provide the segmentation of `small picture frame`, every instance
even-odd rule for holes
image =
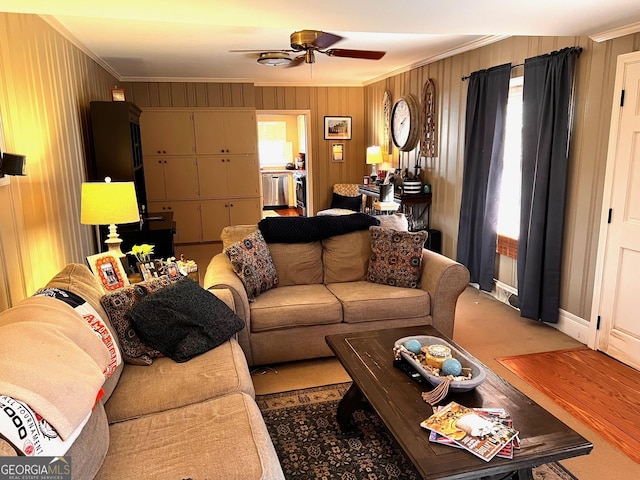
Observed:
[[[181,276],[182,276],[179,268],[177,263],[175,262],[165,263],[165,271],[166,275],[170,278],[177,278]]]
[[[110,252],[106,252],[86,257],[87,261],[92,272],[98,279],[103,286],[108,291],[113,291],[129,285],[129,281],[120,259]]]
[[[112,101],[126,101],[125,92],[126,91],[122,88],[112,88],[111,91]]]
[[[332,143],[331,154],[331,158],[332,162],[344,162],[345,143],[334,143],[333,145]]]
[[[159,275],[156,263],[153,261],[146,262],[138,262],[137,265],[139,271],[144,281],[148,281],[158,277]]]
[[[329,116],[324,116],[324,140],[350,140],[352,137],[352,117],[348,116],[343,117]]]

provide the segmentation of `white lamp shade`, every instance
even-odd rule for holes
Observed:
[[[83,183],[81,193],[81,224],[104,225],[130,223],[139,221],[139,213],[134,182],[96,182],[94,183]]]
[[[381,146],[371,146],[367,147],[366,158],[366,164],[378,164],[383,163],[383,159],[381,150]]]

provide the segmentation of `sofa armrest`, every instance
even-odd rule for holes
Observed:
[[[430,293],[431,299],[431,313],[434,327],[449,338],[453,337],[454,322],[457,299],[468,285],[470,277],[468,270],[465,266],[447,257],[423,248],[423,259],[421,283],[422,289]]]
[[[233,298],[234,310],[237,315],[245,321],[245,328],[238,333],[238,341],[243,348],[249,364],[252,364],[252,355],[250,349],[249,337],[250,327],[250,310],[248,296],[241,280],[234,271],[231,263],[229,259],[225,254],[221,253],[214,256],[207,267],[203,284],[204,288],[212,292],[225,289],[231,292]]]

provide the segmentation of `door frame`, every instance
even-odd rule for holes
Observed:
[[[260,116],[297,116],[301,115],[305,117],[306,143],[307,150],[305,160],[305,169],[307,173],[306,190],[307,188],[307,206],[306,204],[307,215],[315,211],[313,208],[313,155],[312,156],[313,149],[311,131],[312,133],[311,122],[311,110],[273,110],[269,109],[261,110],[256,109],[256,127]]]
[[[604,184],[598,241],[598,247],[596,260],[589,333],[587,345],[594,350],[598,350],[600,335],[605,335],[604,331],[598,331],[598,318],[601,308],[606,255],[608,246],[609,220],[609,211],[612,199],[614,174],[614,168],[618,139],[618,131],[620,126],[621,108],[619,99],[624,85],[624,70],[627,63],[640,61],[640,51],[618,55],[617,62],[613,95],[612,110],[608,143],[605,178]]]

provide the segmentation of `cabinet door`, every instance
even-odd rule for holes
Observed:
[[[222,111],[194,112],[194,123],[196,150],[198,154],[246,154],[257,155],[257,126],[255,118],[255,112],[243,110],[237,111],[226,110]]]
[[[227,164],[230,160],[226,157],[217,156],[213,157],[197,157],[200,195],[201,198],[217,198],[229,196],[229,191],[227,177]]]
[[[163,159],[159,158],[147,157],[144,161],[145,176],[146,192],[148,201],[151,202],[159,200],[165,200],[166,196],[164,172]],[[149,207],[150,209],[151,204],[150,202]]]
[[[237,112],[229,112],[225,113],[224,122],[224,132],[226,147],[229,154],[246,154],[257,155],[257,125],[254,112],[244,111]]]
[[[192,114],[187,111],[144,111],[140,117],[143,151],[143,155],[189,155],[194,153],[194,140]]]
[[[149,202],[149,208],[151,212],[156,212],[161,213],[165,211],[173,212],[173,219],[176,224],[176,228],[175,243],[192,243],[202,241],[202,226],[200,214],[200,201],[176,201],[166,202]]]
[[[224,114],[221,112],[194,112],[194,126],[196,150],[197,154],[215,154],[228,153],[226,147],[224,135]]]
[[[229,204],[232,200],[207,200],[201,202],[202,221],[203,241],[218,241],[221,239],[220,235],[224,227],[225,227],[230,225],[229,213]]]
[[[178,200],[197,199],[199,196],[198,171],[196,159],[192,157],[182,158],[167,158],[163,159],[164,172],[166,196],[167,200]]]
[[[259,222],[261,215],[259,198],[250,198],[246,199],[229,199],[229,209],[230,225],[251,225],[256,224]]]
[[[257,157],[253,156],[243,157],[231,157],[227,163],[227,176],[229,196],[259,196],[260,188],[260,175]]]

